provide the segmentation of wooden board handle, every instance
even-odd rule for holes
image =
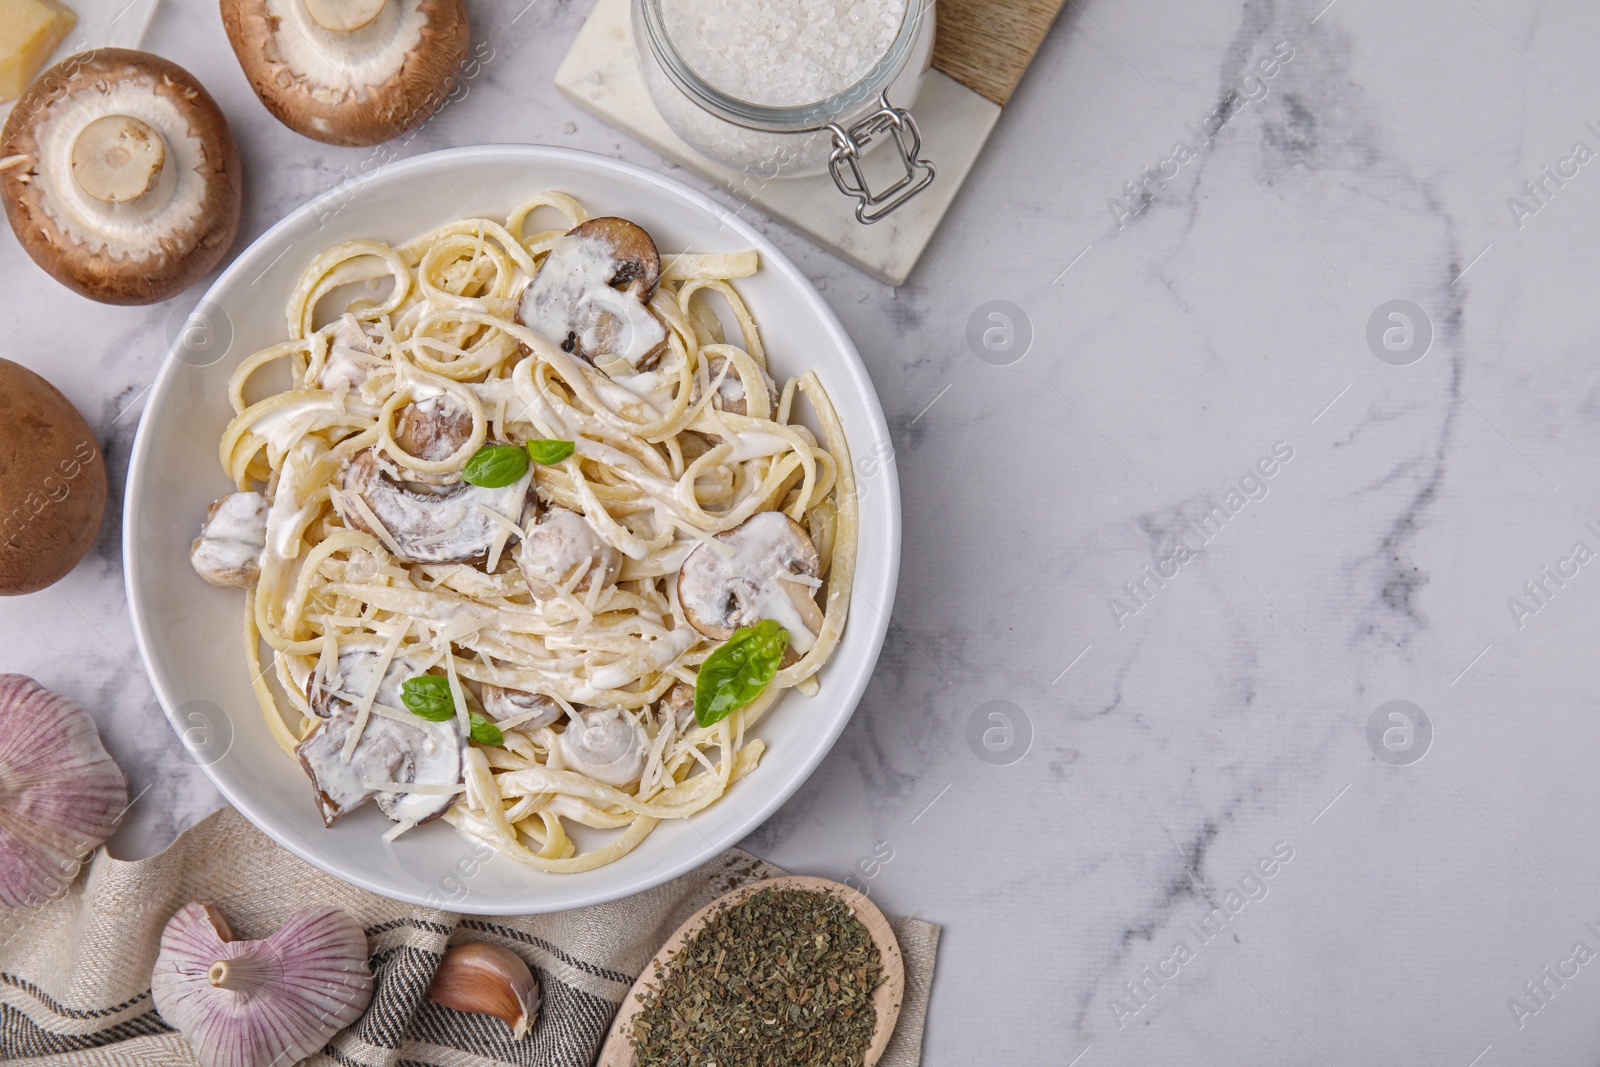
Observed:
[[[933,67],[1002,107],[1008,102],[1066,0],[937,0]]]

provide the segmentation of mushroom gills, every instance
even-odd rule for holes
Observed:
[[[649,739],[642,725],[619,707],[582,710],[576,722],[570,721],[557,740],[557,749],[564,765],[602,783],[622,789],[638,782],[644,767]]]
[[[584,516],[564,508],[552,507],[523,539],[517,553],[517,562],[532,593],[541,598],[552,597],[580,571],[584,576],[572,587],[578,591],[588,590],[598,580],[602,591],[614,582],[621,569],[622,555],[617,549],[604,541]]]
[[[229,249],[238,227],[242,181],[237,150],[221,110],[190,73],[156,55],[127,49],[103,48],[66,58],[39,77],[13,110],[0,139],[0,157],[16,156],[23,162],[0,173],[7,214],[19,240],[42,268],[82,295],[109,304],[148,304],[167,298],[208,272]]]
[[[331,679],[314,672],[308,684],[308,701],[316,717],[312,732],[296,746],[296,755],[312,781],[315,799],[326,826],[375,797],[378,808],[393,821],[421,824],[438,818],[454,804],[457,794],[449,789],[462,783],[464,743],[457,719],[436,723],[417,717],[413,725],[372,710],[348,762],[343,754],[358,717],[356,703],[371,693],[374,703],[396,711],[404,707],[401,695],[405,680],[425,673],[417,662],[402,656],[391,661],[380,682],[376,677],[382,654],[372,649],[352,649],[338,656],[337,676]],[[377,787],[393,783],[423,787],[427,792],[388,791]]]
[[[336,145],[367,146],[393,139],[437,112],[461,77],[471,39],[465,0],[220,0],[222,23],[240,66],[263,104],[285,125],[305,136]]]
[[[268,505],[262,494],[250,490],[226,495],[210,505],[199,536],[192,544],[190,558],[195,571],[208,583],[223,588],[252,589],[259,579],[261,558],[266,544]]]
[[[545,695],[486,683],[482,687],[481,701],[486,714],[500,724],[521,719],[511,728],[529,732],[551,725],[561,718],[563,710],[555,700]]]
[[[819,583],[820,557],[809,535],[795,522],[779,511],[759,512],[735,528],[716,536],[716,544],[703,544],[688,555],[678,575],[678,599],[693,629],[720,641],[732,636],[735,630],[768,618],[788,630],[790,650],[801,655],[811,650],[825,617],[814,596]]]
[[[601,217],[583,223],[558,240],[523,293],[517,320],[577,357],[586,360],[607,374],[619,375],[649,368],[666,349],[666,327],[647,306],[661,276],[659,255],[650,236],[639,226],[618,217]]]
[[[432,484],[386,459],[376,447],[357,453],[348,464],[342,482],[342,491],[361,500],[384,530],[374,530],[360,510],[347,505],[343,512],[347,524],[375,535],[403,561],[417,563],[464,563],[485,561],[504,527],[478,509],[483,507],[517,524],[528,502],[528,491],[532,478],[531,469],[515,482],[500,488],[477,487],[458,478],[448,484]]]

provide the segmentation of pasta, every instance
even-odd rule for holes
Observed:
[[[593,219],[575,198],[550,191],[530,198],[503,221],[467,217],[399,245],[354,240],[318,255],[303,272],[288,304],[286,340],[244,359],[228,383],[234,415],[220,442],[220,463],[239,491],[213,505],[192,558],[208,581],[247,589],[244,628],[254,688],[272,736],[305,767],[327,822],[371,798],[396,824],[389,837],[436,817],[529,866],[554,873],[591,870],[627,854],[662,821],[694,815],[758,767],[765,747],[750,729],[792,687],[810,695],[845,626],[856,555],[857,498],[847,444],[831,402],[814,372],[774,384],[758,328],[733,283],[759,270],[756,252],[658,254],[645,231],[619,218]],[[781,623],[788,644],[765,687],[721,720],[702,726],[692,691],[707,657],[746,638],[757,615]],[[575,824],[613,832],[582,852],[568,832]],[[524,233],[539,213],[564,216],[562,228]],[[822,440],[798,419],[808,405]]]

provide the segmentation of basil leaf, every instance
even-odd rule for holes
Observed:
[[[423,675],[408,679],[402,685],[402,701],[408,710],[429,721],[442,722],[455,718],[456,712],[448,679],[437,675]]]
[[[480,713],[470,712],[471,728],[470,736],[472,740],[484,745],[497,746],[502,745],[504,741],[503,733],[496,725]]]
[[[463,473],[463,479],[470,484],[487,488],[498,488],[510,485],[522,478],[528,468],[528,454],[513,445],[494,444],[481,447],[468,461]]]
[[[714,650],[701,665],[696,680],[694,707],[697,724],[708,727],[723,720],[732,712],[748,704],[758,697],[776,673],[789,640],[788,632],[774,620],[761,620],[755,626],[740,628],[723,644]]]
[[[527,452],[534,462],[544,465],[552,465],[560,462],[575,454],[575,442],[560,440],[540,440],[527,441]]]

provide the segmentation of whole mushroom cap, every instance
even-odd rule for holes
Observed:
[[[131,49],[105,48],[70,56],[42,74],[13,108],[0,135],[0,158],[15,157],[21,161],[0,171],[0,196],[17,237],[36,263],[63,284],[89,298],[109,304],[147,304],[165,299],[207,274],[232,245],[240,218],[242,180],[239,156],[224,115],[196,79],[183,68],[161,57]]]
[[[231,45],[256,94],[275,117],[300,134],[334,145],[369,146],[389,140],[424,122],[443,102],[468,51],[470,33],[464,0],[221,0],[221,14]]]
[[[103,459],[93,431],[67,399],[39,375],[11,361],[0,359],[0,595],[24,594],[48,587],[72,570],[92,546],[100,526],[108,493]]]

